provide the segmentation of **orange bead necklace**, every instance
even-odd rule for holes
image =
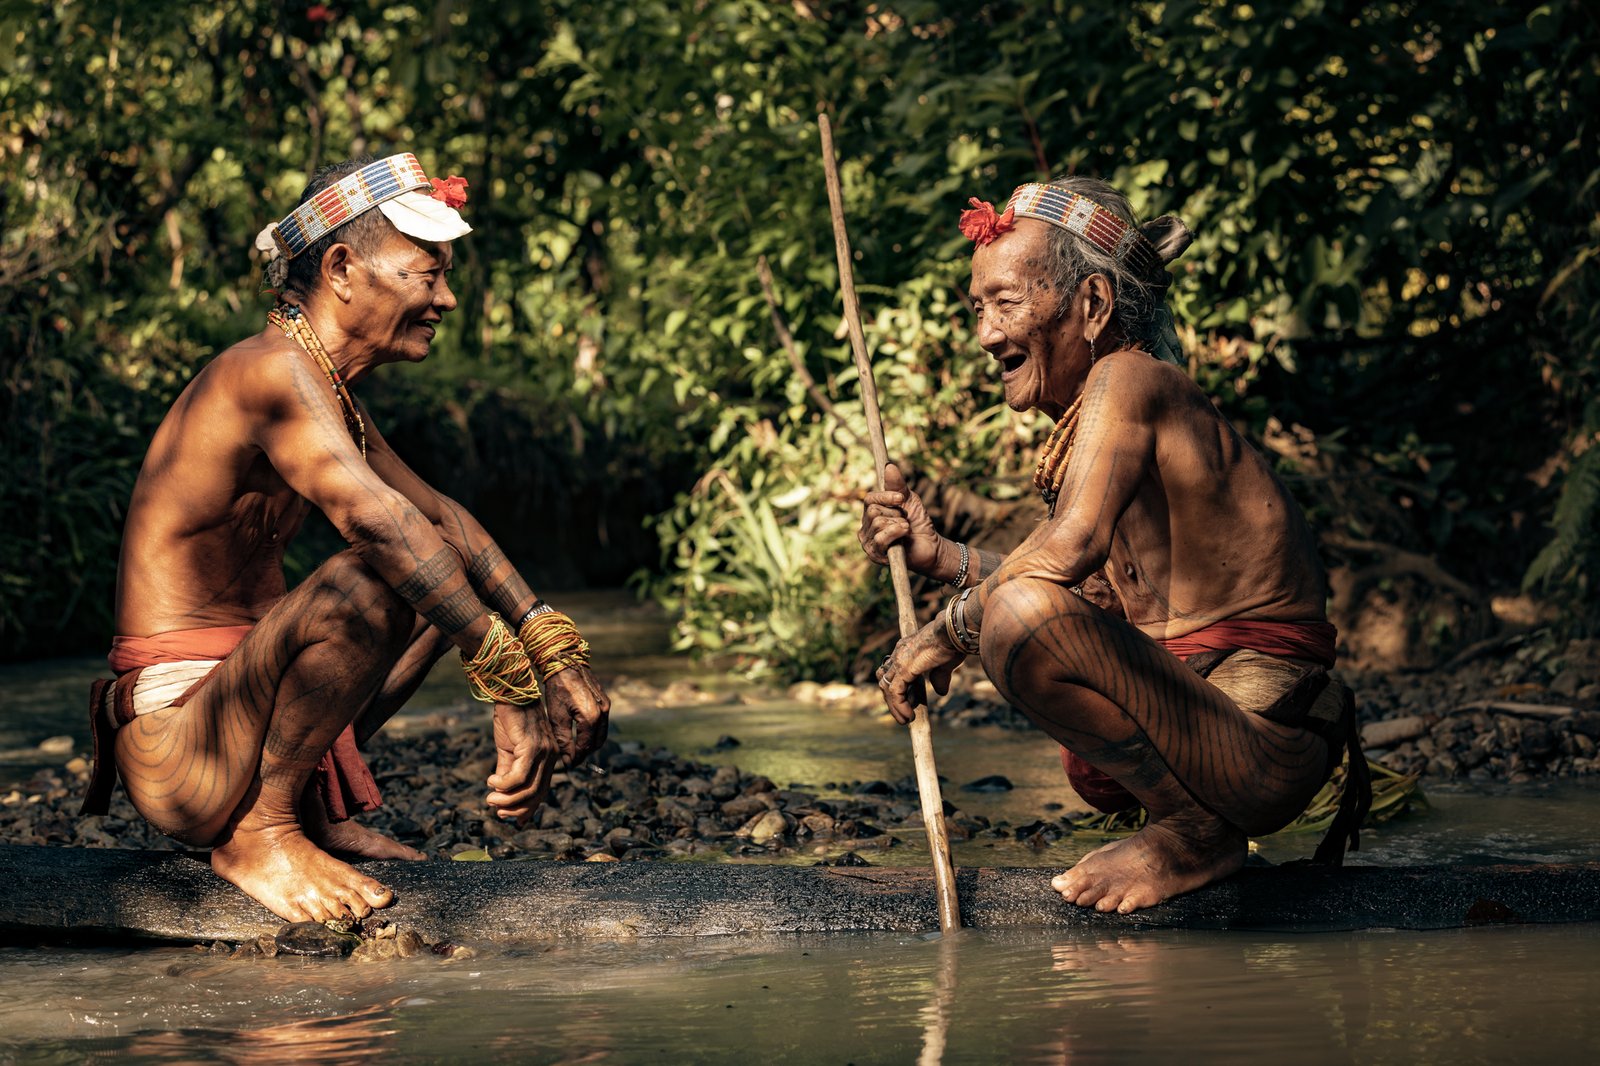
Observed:
[[[280,302],[267,314],[268,323],[282,330],[286,336],[293,340],[315,360],[329,379],[339,403],[352,439],[358,443],[363,457],[367,457],[364,421],[354,401],[322,343],[298,306]]]
[[[1056,424],[1042,448],[1034,476],[1034,485],[1047,505],[1049,516],[1053,518],[1058,500],[1066,479],[1067,470],[1078,424],[1082,398],[1081,393]]]

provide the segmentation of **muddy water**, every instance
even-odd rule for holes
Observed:
[[[966,932],[944,940],[884,935],[555,945],[547,950],[447,962],[431,957],[370,964],[216,958],[186,949],[0,949],[0,1062],[358,1061],[629,1062],[1015,1062],[1276,1061],[1314,1062],[1533,1061],[1600,1053],[1600,1024],[1586,1007],[1600,992],[1600,926],[1529,927],[1442,932],[1283,935],[1145,932],[1134,935]],[[616,735],[824,791],[843,782],[904,777],[912,767],[903,731],[872,715],[807,706],[747,691],[690,709],[624,703],[615,718]],[[1431,810],[1368,833],[1360,862],[1581,861],[1600,855],[1600,790],[1570,782],[1486,793],[1431,787]],[[1019,825],[1058,805],[1073,805],[1051,746],[1036,735],[986,729],[936,729],[935,744],[950,803]],[[0,667],[0,784],[64,759],[38,749],[39,741],[63,734],[82,747],[80,698],[101,664],[87,659]],[[667,652],[659,617],[612,597],[585,597],[570,605],[611,671],[663,684],[691,673]],[[958,864],[1066,866],[1092,843],[1068,840],[1039,851],[1013,842],[958,842]],[[457,671],[447,662],[424,689],[409,720],[467,712]],[[1300,857],[1314,841],[1281,836],[1260,842],[1269,859]],[[923,862],[914,843],[867,857],[885,865]],[[961,786],[998,772],[1015,786],[1006,792],[969,792]]]
[[[1288,937],[1161,932],[1118,937],[964,933],[941,941],[885,935],[564,945],[536,954],[489,955],[447,964],[430,957],[369,964],[286,959],[234,961],[173,949],[118,952],[0,952],[0,1060],[24,1062],[359,1062],[1017,1063],[1587,1061],[1600,1046],[1600,1017],[1586,1008],[1600,993],[1600,928],[1529,928],[1430,933],[1374,933]]]

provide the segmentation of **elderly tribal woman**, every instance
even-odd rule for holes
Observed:
[[[1325,618],[1326,579],[1302,513],[1260,455],[1244,442],[1184,371],[1161,358],[1167,266],[1192,240],[1187,226],[1172,216],[1137,225],[1125,198],[1103,182],[1077,177],[1017,188],[1002,214],[976,199],[960,221],[973,244],[971,287],[980,343],[993,359],[1011,409],[1043,411],[1056,423],[1039,456],[1035,478],[1044,520],[1018,548],[1002,557],[942,538],[896,471],[884,492],[868,494],[859,537],[866,553],[881,563],[890,544],[904,543],[911,569],[958,588],[936,620],[898,644],[878,673],[890,713],[909,722],[915,684],[924,677],[943,693],[954,666],[975,655],[1001,693],[1061,745],[1071,781],[1084,800],[1105,811],[1144,807],[1148,820],[1136,835],[1094,851],[1052,882],[1068,903],[1126,914],[1230,875],[1245,862],[1248,835],[1276,831],[1301,812],[1351,747],[1353,784],[1319,859],[1337,861],[1359,822],[1366,783],[1347,690],[1333,677],[1335,631]]]
[[[498,764],[488,781],[487,807],[505,819],[524,820],[544,798],[556,762],[578,763],[604,741],[609,703],[588,668],[588,647],[568,618],[537,598],[472,514],[422,481],[390,448],[351,389],[380,364],[424,360],[442,317],[457,305],[448,280],[455,240],[467,234],[464,179],[430,179],[412,154],[345,162],[319,171],[291,212],[256,238],[279,298],[261,331],[226,350],[196,373],[152,438],[127,513],[118,574],[113,680],[96,683],[91,703],[97,762],[84,811],[103,813],[119,772],[134,806],[150,824],[185,844],[208,848],[215,872],[291,922],[361,915],[392,902],[391,890],[339,858],[423,858],[421,854],[349,819],[379,804],[378,788],[357,747],[406,701],[442,653],[458,648],[472,694],[492,705]],[[350,543],[291,591],[285,583],[283,552],[315,506]]]

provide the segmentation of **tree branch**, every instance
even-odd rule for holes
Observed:
[[[782,347],[796,375],[819,408],[832,420],[832,425],[846,433],[858,448],[868,448],[867,442],[847,424],[829,399],[820,389],[806,367],[794,344],[792,335],[783,317],[775,293],[771,274],[766,258],[763,254],[758,259],[758,275],[769,310],[773,326]]]

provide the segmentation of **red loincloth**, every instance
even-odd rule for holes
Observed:
[[[1330,669],[1335,663],[1336,627],[1327,622],[1284,622],[1232,620],[1215,623],[1193,633],[1157,642],[1184,661],[1199,652],[1244,649],[1282,657],[1305,659]],[[1074,791],[1094,808],[1105,813],[1116,813],[1137,807],[1140,801],[1114,779],[1066,748],[1062,748],[1061,760]]]
[[[1336,626],[1327,622],[1282,622],[1234,620],[1218,622],[1190,634],[1161,641],[1161,645],[1183,660],[1202,651],[1247,650],[1275,656],[1309,660],[1330,670],[1335,664]]]
[[[162,663],[227,658],[254,627],[250,626],[227,626],[162,633],[147,637],[115,637],[108,660],[113,670],[120,676],[134,670]],[[379,789],[357,746],[352,726],[346,726],[320,760],[312,775],[330,822],[344,821],[361,812],[373,810],[383,805]],[[204,683],[203,679],[183,695],[175,705],[183,705]]]

